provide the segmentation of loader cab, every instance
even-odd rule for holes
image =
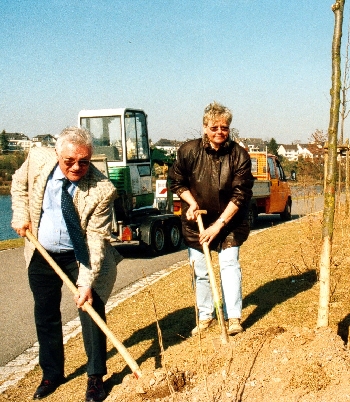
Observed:
[[[144,162],[150,162],[150,153],[148,140],[147,123],[147,117],[144,111],[135,109],[123,109],[82,110],[79,114],[79,126],[88,129],[92,135],[95,153],[105,153],[109,162],[117,162],[121,165]]]
[[[78,126],[89,130],[93,137],[94,154],[106,155],[107,160],[108,174],[110,179],[117,189],[119,196],[120,208],[125,216],[131,211],[138,208],[153,207],[154,195],[152,188],[150,151],[149,146],[147,126],[147,116],[143,110],[126,108],[119,108],[117,109],[83,110],[79,112],[78,119]]]

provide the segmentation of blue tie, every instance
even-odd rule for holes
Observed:
[[[79,218],[74,206],[72,198],[67,189],[71,183],[68,179],[64,178],[62,182],[61,205],[63,217],[65,221],[67,227],[68,233],[72,242],[76,258],[80,262],[85,266],[89,266],[89,255],[82,231]]]

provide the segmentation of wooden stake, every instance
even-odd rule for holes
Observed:
[[[217,316],[221,329],[221,333],[222,343],[225,344],[229,343],[229,338],[227,330],[225,323],[222,303],[220,299],[218,288],[216,282],[214,271],[213,267],[208,243],[204,241],[203,245],[203,249],[206,261],[208,271],[209,279],[212,291],[215,309],[216,309]],[[200,233],[204,232],[204,228],[201,214],[206,214],[206,211],[202,210],[198,210],[199,213],[197,217],[197,221]]]

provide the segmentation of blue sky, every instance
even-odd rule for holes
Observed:
[[[278,143],[290,143],[295,140],[306,142],[316,129],[328,131],[331,78],[331,48],[334,24],[331,0],[194,0],[137,0],[133,1],[89,0],[1,0],[0,51],[0,130],[4,129],[8,132],[22,132],[31,137],[38,134],[50,133],[56,136],[65,126],[76,125],[78,112],[82,109],[132,107],[144,109],[148,115],[149,133],[153,141],[163,138],[183,140],[200,134],[203,108],[213,100],[223,103],[233,111],[233,126],[238,129],[242,137],[275,138]],[[347,39],[348,7],[346,3],[343,42]],[[345,133],[347,139],[349,130],[347,122]]]

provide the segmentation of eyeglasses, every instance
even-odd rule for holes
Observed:
[[[210,127],[207,127],[211,130],[209,131],[215,132],[219,130],[219,128],[220,128],[222,132],[229,132],[230,128],[227,126],[214,126]]]
[[[90,160],[82,159],[77,161],[72,159],[66,158],[62,158],[61,156],[61,158],[63,162],[66,166],[71,167],[75,165],[76,163],[80,166],[78,167],[85,167],[89,166],[90,162]]]

